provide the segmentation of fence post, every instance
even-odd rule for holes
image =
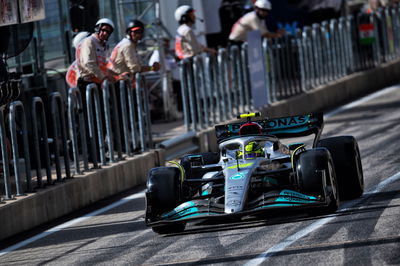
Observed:
[[[195,94],[197,110],[197,118],[202,129],[206,128],[209,122],[208,101],[208,97],[206,96],[205,89],[206,84],[205,79],[205,74],[202,55],[198,55],[194,57],[193,66],[194,81],[195,87],[195,91],[194,89]]]
[[[121,160],[122,158],[121,138],[120,134],[119,113],[118,108],[116,100],[115,91],[114,85],[109,82],[108,80],[104,80],[102,84],[103,98],[103,105],[105,117],[106,131],[106,136],[108,147],[109,156],[109,160],[111,163],[115,163],[114,152],[114,140],[116,140],[116,146],[118,154],[118,159]],[[113,117],[111,119],[111,107],[112,109],[112,113]],[[109,104],[111,100],[111,105]]]
[[[244,91],[245,103],[245,112],[253,109],[251,105],[250,94],[250,86],[249,69],[248,54],[247,52],[248,48],[248,44],[246,43],[242,43],[240,51],[241,49],[242,66],[241,70],[243,74]]]
[[[102,119],[100,103],[97,85],[93,83],[87,86],[86,91],[87,111],[89,130],[89,139],[91,147],[91,157],[93,161],[93,168],[99,168],[98,164],[97,153],[96,135],[95,128],[95,124],[93,110],[93,100],[94,102],[96,116],[98,135],[98,142],[100,151],[101,161],[104,166],[106,164],[104,143],[102,123]]]
[[[239,74],[237,72],[236,64],[238,60],[238,58],[234,58],[234,51],[232,51],[236,48],[237,50],[237,46],[231,46],[227,51],[228,64],[229,68],[231,71],[230,80],[229,93],[231,96],[232,100],[232,104],[231,113],[236,114],[234,113],[239,113],[238,91]]]
[[[4,119],[4,110],[6,106],[7,105],[4,105],[0,107],[0,139],[1,151],[3,163],[3,167],[5,192],[5,199],[8,200],[12,199],[11,186],[11,182],[9,164],[9,159],[7,149],[7,145],[6,129]]]
[[[296,34],[297,34],[296,39],[298,50],[299,57],[300,77],[300,83],[301,89],[304,93],[306,90],[306,71],[305,54],[303,46],[304,46],[303,36],[301,31],[299,29]]]
[[[78,114],[79,126],[83,158],[84,166],[84,170],[87,171],[89,170],[88,159],[87,143],[86,128],[85,119],[83,111],[83,107],[81,95],[79,89],[75,88],[70,88],[68,94],[68,109],[69,127],[70,137],[72,138],[73,158],[74,156],[75,174],[81,174],[80,167],[79,156],[78,139],[78,135],[76,130],[76,126],[75,115]]]
[[[226,56],[227,58],[226,49],[221,47],[218,51],[218,65],[219,73],[218,71],[219,79],[219,85],[222,107],[222,114],[220,114],[220,116],[222,115],[223,122],[224,121],[228,120],[228,113],[231,109],[231,101],[229,93],[227,93],[229,81],[228,76],[229,75],[227,65],[227,61]],[[230,119],[230,114],[229,117]]]
[[[127,90],[129,90],[128,85],[129,83],[124,80],[120,80],[119,83],[120,98],[121,112],[122,119],[123,135],[125,150],[128,155],[128,156],[132,156],[131,145],[131,141],[128,136],[129,135],[129,131],[128,116],[127,111],[131,111],[127,107]],[[133,132],[134,130],[134,123],[131,124],[132,130]],[[119,106],[115,106],[116,109]]]
[[[189,89],[188,82],[189,84],[188,77],[188,73],[187,68],[189,63],[188,59],[183,59],[179,64],[180,72],[181,86],[182,102],[184,118],[184,122],[186,127],[186,132],[190,132],[190,113],[189,109],[190,107],[188,103],[188,93]]]
[[[53,131],[54,133],[53,140],[55,155],[55,159],[57,175],[57,181],[61,181],[61,171],[58,144],[59,137],[58,126],[60,126],[61,132],[61,139],[63,150],[66,178],[71,178],[70,172],[69,157],[65,120],[65,112],[64,103],[61,95],[58,91],[50,94],[51,106],[51,110],[53,126]]]
[[[131,83],[126,83],[125,81],[126,87],[126,89],[128,93],[129,116],[129,120],[131,125],[131,141],[133,144],[133,150],[137,151],[138,147],[138,136],[139,134],[136,126],[137,124],[137,115],[135,103],[135,91],[133,87],[132,89]]]
[[[216,87],[214,82],[215,78],[213,70],[214,66],[213,61],[214,63],[214,57],[211,55],[207,55],[205,58],[205,88],[207,92],[207,96],[209,103],[209,113],[210,113],[208,121],[206,121],[206,125],[207,127],[212,125],[216,123],[216,119],[217,105],[218,101],[216,101],[215,93],[217,92]]]
[[[43,102],[40,97],[34,97],[32,101],[32,121],[33,131],[34,149],[36,165],[37,181],[37,186],[42,188],[42,179],[41,166],[42,164],[40,156],[40,144],[39,135],[38,124],[40,121],[42,128],[41,133],[41,137],[44,148],[44,155],[46,162],[46,167],[47,183],[49,186],[52,182],[51,166],[50,159],[49,144],[48,139],[46,119]],[[40,120],[37,120],[39,116]]]
[[[27,127],[26,118],[23,105],[21,101],[15,101],[10,104],[9,120],[11,132],[12,146],[13,157],[14,169],[16,185],[17,196],[24,195],[21,187],[20,178],[19,160],[18,147],[17,133],[16,122],[16,116],[18,115],[21,121],[22,125],[22,135],[23,145],[25,160],[26,183],[28,192],[32,192],[31,166],[30,163],[29,148]]]
[[[151,133],[152,135],[151,128],[149,122],[149,117],[148,100],[148,96],[146,91],[143,87],[142,82],[142,77],[139,72],[136,75],[136,92],[138,107],[138,113],[139,127],[141,147],[142,152],[147,151],[149,146],[151,146]]]
[[[316,71],[315,76],[315,85],[318,86],[322,84],[322,79],[323,67],[322,58],[321,37],[321,33],[319,24],[314,23],[312,26],[311,33],[312,42],[314,47],[315,57],[315,67]]]

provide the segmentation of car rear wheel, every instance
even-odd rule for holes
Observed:
[[[324,213],[328,213],[335,212],[339,205],[339,193],[337,185],[336,177],[334,168],[330,153],[327,149],[311,149],[313,150],[308,150],[300,154],[298,159],[296,168],[299,188],[302,193],[318,197],[328,195],[329,204],[328,207],[324,208]],[[325,180],[323,179],[325,175]]]
[[[324,147],[330,151],[334,164],[338,180],[338,185],[340,193],[340,197],[343,199],[352,199],[360,197],[362,195],[364,188],[364,183],[362,165],[358,144],[353,136],[340,136],[320,140],[317,146]]]

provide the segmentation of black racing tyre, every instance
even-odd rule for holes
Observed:
[[[220,161],[220,157],[219,153],[213,152],[208,152],[206,153],[200,153],[187,155],[181,158],[180,164],[181,164],[185,171],[185,178],[190,179],[200,179],[207,172],[204,170],[199,168],[195,169],[191,168],[191,166],[189,158],[191,156],[197,155],[201,155],[203,159],[204,165],[212,164],[216,164]]]
[[[328,195],[329,193],[329,203],[328,207],[324,209],[323,213],[331,213],[336,211],[339,205],[339,193],[337,187],[336,176],[331,156],[328,150],[323,148],[318,148],[316,149],[307,150],[304,152],[300,153],[296,164],[296,170],[300,192],[308,195],[321,196],[325,196],[324,185],[325,183]],[[322,172],[324,170],[326,179],[324,182]]]
[[[330,152],[333,160],[338,181],[338,185],[341,199],[352,199],[360,197],[363,193],[364,189],[364,182],[361,158],[357,141],[353,136],[339,136],[320,140],[316,146],[327,148]]]
[[[186,224],[184,223],[172,223],[174,224],[170,224],[154,226],[153,225],[152,229],[155,233],[160,234],[169,234],[178,233],[184,231]]]
[[[146,221],[149,220],[149,222],[153,221],[160,215],[166,212],[171,210],[179,205],[180,195],[180,172],[179,168],[175,167],[158,167],[150,170],[148,175],[146,197]]]

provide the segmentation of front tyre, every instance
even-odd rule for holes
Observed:
[[[336,211],[339,205],[339,193],[337,185],[336,176],[331,156],[328,150],[326,149],[317,148],[303,152],[298,157],[296,169],[300,192],[309,195],[313,195],[317,197],[328,197],[327,199],[329,203],[322,213],[332,213]]]

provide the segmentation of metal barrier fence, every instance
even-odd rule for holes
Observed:
[[[356,19],[351,16],[316,24],[299,29],[295,36],[288,35],[278,39],[263,39],[262,44],[264,57],[266,89],[269,95],[268,104],[300,94],[318,86],[326,84],[357,71],[375,67],[384,62],[390,61],[399,57],[400,41],[400,12],[398,8],[385,8],[370,14],[359,14]],[[219,49],[217,58],[207,55],[199,55],[191,59],[187,59],[180,63],[180,67],[184,112],[184,119],[187,131],[202,129],[233,118],[240,112],[246,112],[253,109],[249,70],[248,65],[247,48],[246,43],[240,47],[234,46],[227,49]]]
[[[71,167],[76,175],[91,170],[90,166],[94,169],[100,168],[99,163],[106,165],[148,150],[153,147],[151,132],[147,90],[143,86],[144,82],[142,77],[139,73],[136,77],[135,88],[131,88],[131,82],[122,81],[118,82],[118,99],[114,85],[104,80],[101,90],[94,84],[89,84],[85,89],[86,102],[82,101],[81,91],[77,88],[69,89],[66,108],[61,93],[56,92],[49,95],[49,103],[45,103],[39,96],[32,99],[30,117],[26,117],[24,106],[21,101],[13,102],[0,108],[0,138],[2,165],[0,181],[0,203],[40,188],[58,183],[72,177]],[[43,168],[47,178],[43,183]],[[5,114],[9,118],[6,124]]]
[[[36,97],[32,99],[30,118],[26,116],[24,106],[18,101],[0,107],[0,139],[2,166],[0,181],[0,203],[41,187],[59,182],[71,177],[71,169],[77,174],[96,168],[121,160],[138,152],[144,152],[153,147],[150,116],[148,91],[144,87],[143,78],[138,74],[132,89],[132,83],[123,81],[114,85],[104,81],[101,90],[94,84],[88,85],[83,96],[77,88],[70,88],[66,102],[59,93],[51,93],[49,104]],[[286,36],[279,39],[263,40],[262,47],[265,63],[265,79],[269,96],[268,104],[299,94],[357,71],[374,67],[400,57],[400,9],[383,9],[371,14],[361,14],[356,18],[348,17],[313,25],[299,30],[295,36]],[[219,49],[218,56],[200,55],[192,59],[183,60],[180,67],[184,120],[188,132],[176,141],[164,142],[164,148],[171,150],[170,155],[174,156],[189,147],[180,144],[186,142],[193,146],[193,132],[235,118],[237,114],[249,111],[253,109],[250,85],[249,61],[246,43],[239,47],[235,46]],[[45,169],[47,180],[42,182],[42,169]],[[37,173],[32,176],[32,169]],[[10,99],[8,93],[4,97]]]

